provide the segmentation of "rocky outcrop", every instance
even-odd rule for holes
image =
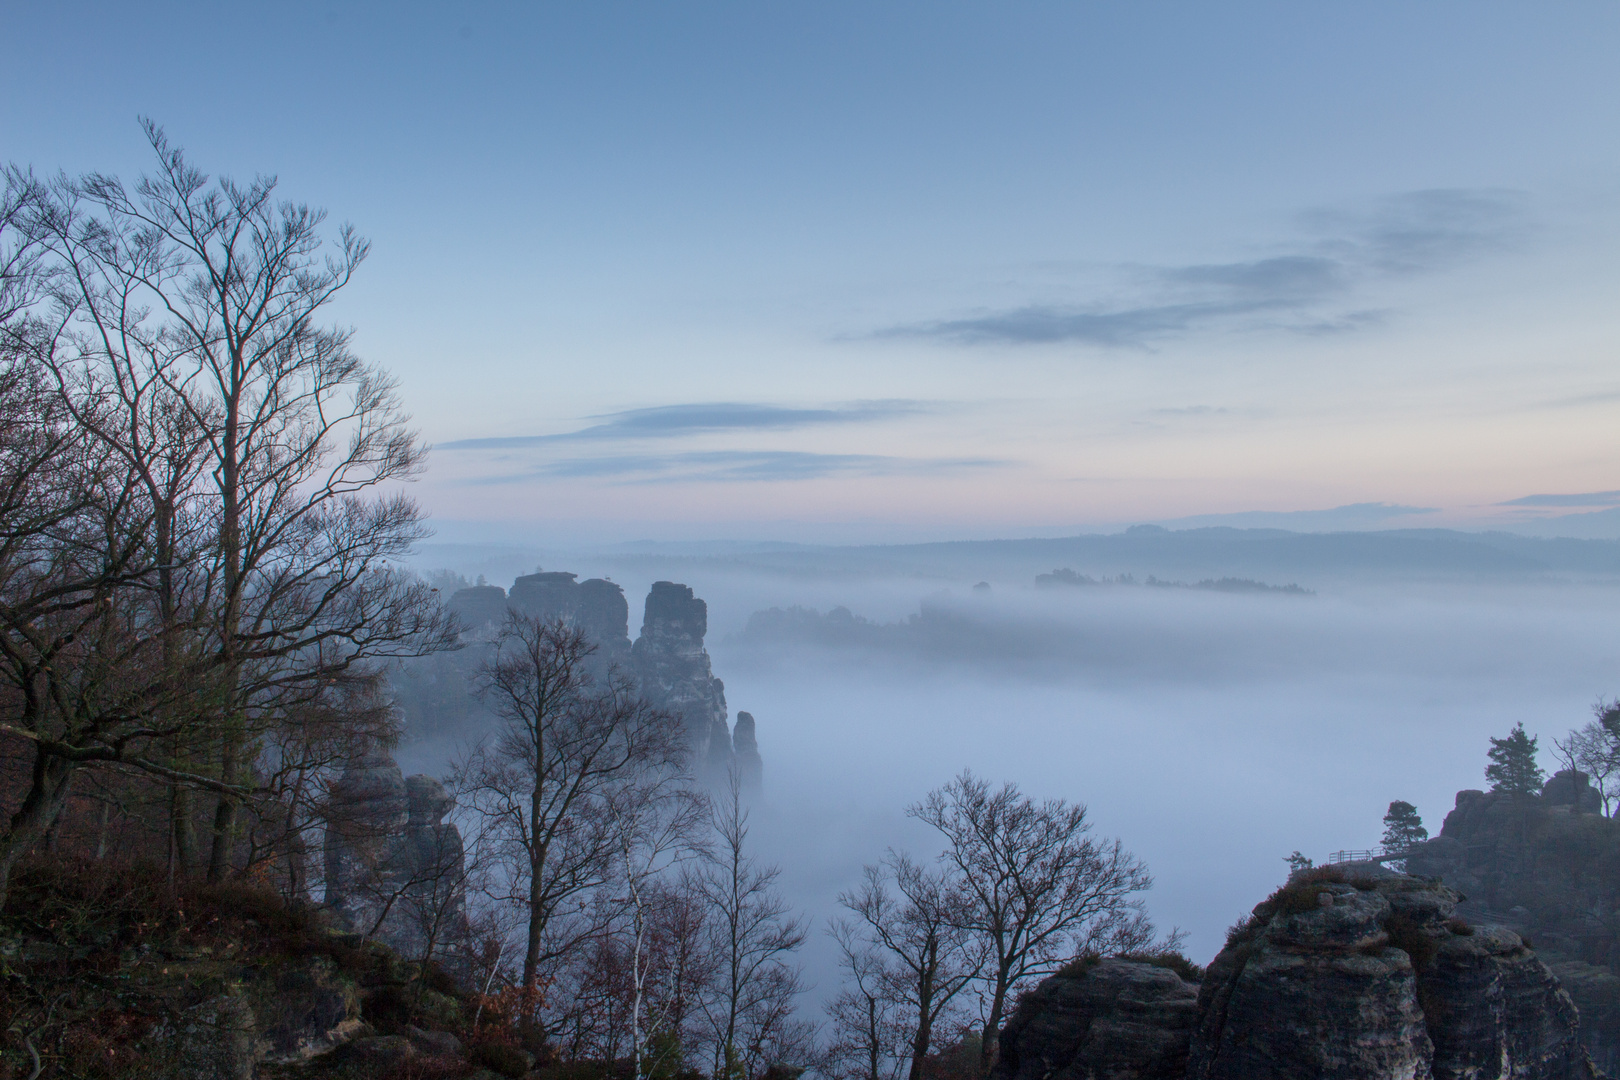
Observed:
[[[758,748],[754,716],[748,712],[739,710],[732,736],[732,741],[738,772],[745,791],[758,792],[762,787],[763,762]]]
[[[1584,1041],[1598,1066],[1614,1074],[1620,1070],[1620,949],[1620,822],[1601,815],[1602,801],[1583,773],[1565,770],[1548,779],[1540,795],[1461,790],[1438,836],[1409,850],[1405,863],[1408,872],[1439,879],[1468,898],[1457,911],[1471,922],[1501,925],[1530,940],[1552,969],[1572,973],[1568,988],[1581,1010]]]
[[[487,632],[499,624],[504,617],[508,606],[505,590],[498,586],[481,584],[458,590],[448,598],[446,605],[461,622],[463,626],[476,635]]]
[[[723,682],[712,675],[711,660],[703,644],[707,628],[707,606],[688,586],[662,581],[654,583],[646,600],[643,625],[631,652],[642,693],[655,705],[679,717],[685,724],[695,760],[704,762],[711,775],[731,762],[732,748]]]
[[[576,574],[565,572],[538,572],[516,578],[508,598],[509,605],[518,610],[547,621],[561,619],[583,630],[599,650],[598,656],[608,664],[624,665],[630,659],[631,643],[628,634],[628,605],[621,587],[605,579],[593,578],[579,583]]]
[[[1199,996],[1200,1021],[1189,1046],[1188,1080],[1253,1080],[1410,1078],[1414,1080],[1588,1080],[1597,1075],[1579,1039],[1578,1011],[1556,977],[1513,932],[1502,927],[1473,927],[1455,917],[1459,894],[1443,885],[1403,875],[1348,881],[1330,871],[1302,876],[1256,908],[1210,967]]]
[[[472,640],[489,641],[509,608],[546,620],[560,619],[583,630],[597,648],[589,667],[599,680],[613,668],[633,675],[643,695],[653,704],[681,718],[697,770],[712,782],[721,783],[735,765],[747,790],[758,791],[763,771],[753,716],[739,712],[736,740],[729,725],[723,682],[714,676],[704,641],[707,630],[707,606],[688,586],[666,581],[655,582],[646,599],[643,624],[634,645],[629,636],[629,609],[622,587],[606,579],[596,578],[578,582],[574,573],[551,571],[517,577],[509,593],[494,586],[480,585],[456,591],[447,603],[469,628]]]
[[[465,925],[464,843],[456,824],[442,820],[454,804],[439,781],[423,774],[405,778],[387,751],[376,749],[351,763],[331,790],[331,815],[325,835],[326,906],[353,932],[371,933],[408,958],[424,953],[429,931],[441,937]]]
[[[1168,957],[1077,961],[1024,996],[1003,1030],[995,1080],[1560,1080],[1595,1080],[1600,1077],[1581,1043],[1579,1013],[1554,972],[1512,931],[1500,926],[1473,926],[1456,916],[1460,895],[1437,882],[1369,867],[1363,876],[1328,867],[1297,875],[1230,933],[1227,945],[1195,984],[1198,971]]]
[[[1045,980],[1021,999],[1001,1034],[1001,1054],[993,1080],[1178,1080],[1185,1075],[1189,1038],[1198,1018],[1198,985],[1184,981],[1174,970],[1149,962],[1105,958],[1094,962],[1081,961]]]

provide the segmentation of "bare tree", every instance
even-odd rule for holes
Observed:
[[[173,627],[153,626],[148,599],[159,569],[150,541],[153,508],[118,456],[86,433],[73,414],[102,407],[91,399],[69,407],[37,361],[38,327],[12,325],[0,353],[0,696],[5,697],[0,731],[24,742],[32,759],[28,789],[0,836],[0,903],[16,858],[54,825],[66,801],[75,773],[83,767],[114,764],[173,779],[183,776],[151,753],[172,730],[162,717],[171,705],[207,694],[207,679],[187,678],[185,668],[176,664]],[[194,644],[182,650],[195,660]]]
[[[964,898],[960,926],[979,937],[986,950],[986,1008],[982,1033],[981,1068],[986,1075],[998,1060],[1000,1027],[1013,990],[1028,977],[1049,973],[1075,953],[1137,947],[1153,934],[1132,894],[1151,887],[1149,872],[1116,841],[1092,839],[1085,807],[1054,799],[1036,802],[1010,783],[993,792],[988,782],[966,771],[907,810],[908,814],[938,829],[947,840],[942,856]]]
[[[520,986],[526,1000],[526,1030],[537,1035],[542,970],[603,932],[588,896],[611,879],[620,843],[609,808],[616,791],[645,772],[681,767],[687,754],[680,723],[646,704],[626,677],[612,671],[598,686],[584,664],[594,649],[579,629],[509,611],[496,645],[495,656],[481,671],[486,699],[503,724],[493,744],[482,744],[456,764],[454,781],[469,809],[482,821],[483,839],[507,868],[498,889],[499,898],[523,909],[527,924]]]
[[[935,1033],[962,991],[978,979],[985,962],[985,942],[966,927],[972,921],[965,895],[946,873],[919,865],[906,854],[891,851],[880,864],[865,866],[861,888],[841,894],[838,901],[860,920],[848,933],[858,933],[884,957],[896,1001],[908,1011],[909,1080],[922,1080],[924,1061],[935,1048]]]
[[[629,1017],[634,1080],[642,1080],[667,1063],[652,1051],[649,1036],[660,1029],[667,1030],[682,1002],[678,994],[656,995],[651,981],[664,960],[680,961],[680,955],[665,958],[655,955],[659,927],[658,908],[672,899],[659,882],[683,861],[698,854],[698,834],[708,810],[707,801],[691,787],[686,771],[673,762],[644,769],[612,792],[605,803],[616,840],[630,923],[629,950],[631,1004]],[[663,1047],[663,1056],[678,1051],[678,1041]],[[667,974],[677,983],[683,974],[677,968]]]
[[[414,502],[381,489],[417,475],[425,450],[406,425],[391,378],[352,354],[349,330],[321,326],[316,319],[363,261],[368,245],[345,225],[325,244],[323,211],[275,198],[275,178],[211,182],[150,122],[144,123],[159,167],[131,188],[102,173],[56,180],[31,221],[31,235],[46,253],[53,304],[39,351],[70,405],[90,393],[103,409],[75,409],[75,421],[125,462],[161,526],[167,515],[207,534],[176,607],[200,624],[212,695],[196,724],[206,733],[204,759],[189,768],[218,778],[207,868],[215,881],[228,872],[263,733],[295,718],[335,674],[376,660],[450,647],[454,633],[426,585],[386,569],[426,533]],[[177,811],[178,845],[186,859],[185,815]],[[198,752],[189,740],[175,740],[178,753]]]
[[[831,1039],[822,1051],[820,1071],[838,1080],[899,1080],[911,1055],[911,1039],[902,1001],[905,977],[890,967],[888,956],[854,923],[843,919],[831,921],[829,932],[839,947],[839,964],[845,975],[841,989],[824,1007],[832,1026]]]
[[[715,797],[712,813],[713,845],[707,856],[701,884],[711,910],[718,969],[715,986],[705,1006],[712,1042],[713,1077],[717,1080],[751,1080],[778,1046],[792,1041],[793,1005],[802,988],[799,972],[788,960],[806,940],[805,927],[776,889],[780,868],[758,862],[748,849],[748,812],[743,802],[741,776],[735,768],[729,770],[726,788]]]
[[[1615,783],[1620,780],[1620,704],[1600,699],[1593,707],[1594,720],[1579,729],[1573,729],[1562,739],[1555,739],[1556,754],[1565,768],[1586,773],[1599,796],[1603,814],[1609,817],[1615,795]]]

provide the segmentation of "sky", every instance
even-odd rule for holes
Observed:
[[[369,262],[331,310],[367,358],[389,369],[434,456],[415,492],[445,540],[749,539],[858,541],[1060,534],[1148,521],[1291,523],[1299,527],[1526,526],[1618,505],[1620,174],[1620,7],[1606,3],[934,3],[882,4],[0,4],[9,57],[0,71],[0,158],[46,171],[99,169],[133,177],[150,163],[136,118],[150,116],[209,173],[276,173],[286,196],[326,207],[373,241]],[[1620,515],[1581,526],[1620,536]]]

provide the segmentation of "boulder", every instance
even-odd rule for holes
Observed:
[[[1564,808],[1571,812],[1581,814],[1601,814],[1603,807],[1601,794],[1590,785],[1590,777],[1584,771],[1565,769],[1553,774],[1543,785],[1541,796],[1544,805],[1551,809]]]
[[[176,1023],[173,1040],[174,1074],[179,1080],[253,1080],[258,1054],[255,1018],[249,1005],[241,996],[226,994],[207,999],[185,1011]]]
[[[444,1031],[429,1031],[412,1026],[407,1029],[407,1036],[411,1043],[420,1053],[432,1056],[454,1058],[463,1056],[464,1048],[460,1039],[452,1033]]]
[[[340,977],[328,956],[313,956],[303,963],[287,967],[270,978],[249,982],[248,989],[259,1033],[259,1057],[272,1064],[295,1064],[309,1060],[370,1032],[360,1018],[360,1000],[352,981]]]

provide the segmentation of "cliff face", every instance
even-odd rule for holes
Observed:
[[[472,631],[477,632],[491,625],[498,625],[503,617],[507,607],[506,591],[498,586],[478,585],[456,591],[447,601],[447,606]]]
[[[1591,1080],[1599,1076],[1579,1040],[1579,1013],[1557,978],[1516,933],[1500,926],[1471,926],[1456,917],[1457,892],[1432,881],[1397,874],[1352,878],[1331,869],[1300,876],[1260,905],[1233,933],[1198,985],[1150,963],[1113,960],[1077,964],[1026,995],[1006,1026],[996,1080],[1542,1080]]]

